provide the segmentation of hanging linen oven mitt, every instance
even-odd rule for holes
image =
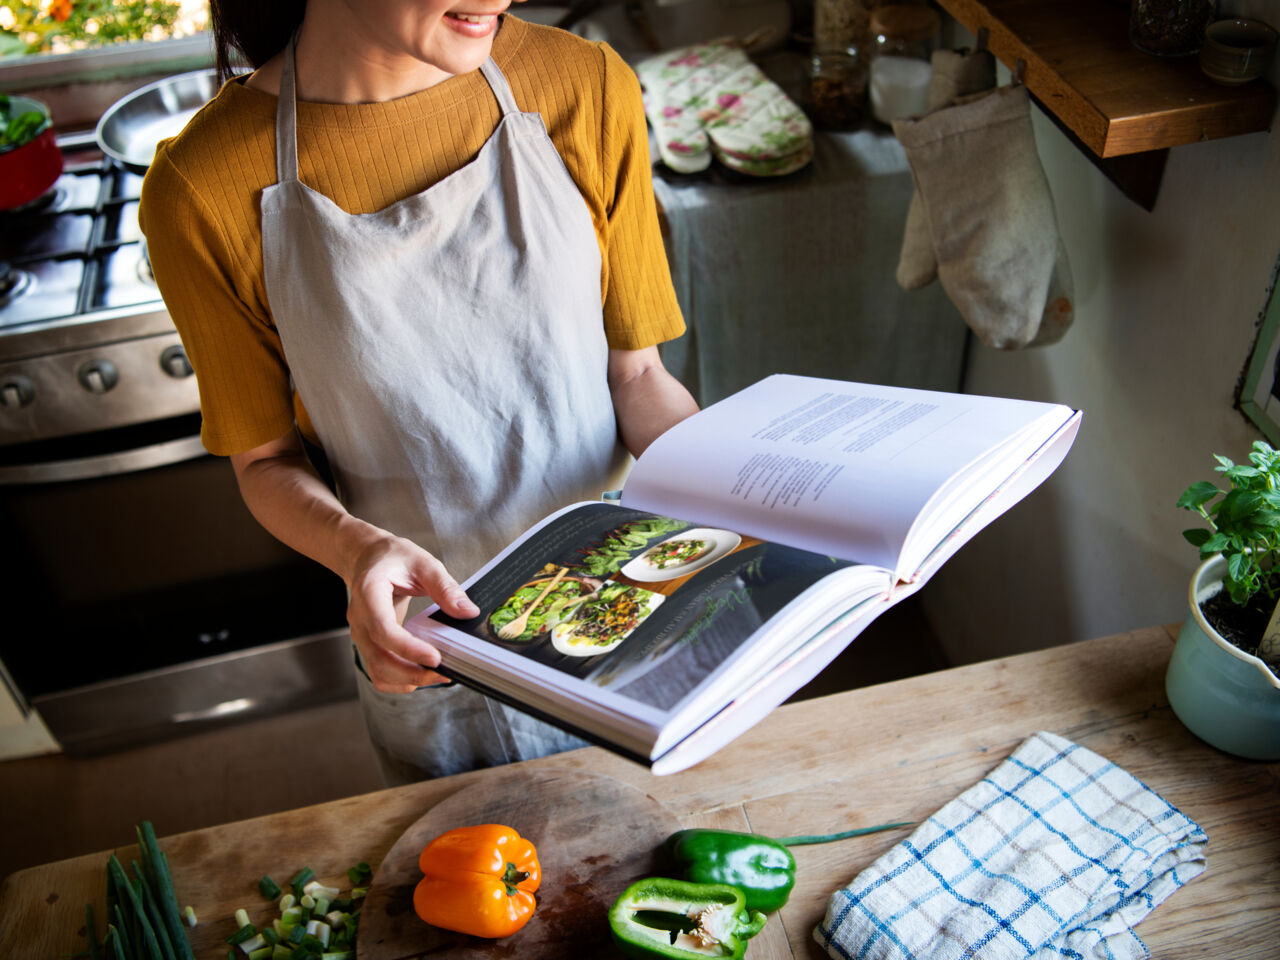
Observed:
[[[1064,335],[1073,317],[1073,286],[1070,269],[1059,232],[1048,183],[1036,152],[1026,86],[1016,85],[958,100],[919,119],[894,120],[893,130],[904,148],[928,226],[942,286],[975,334],[989,347],[1005,349],[1054,343]]]
[[[930,82],[927,94],[927,113],[949,105],[957,98],[991,90],[996,86],[995,59],[988,49],[956,50],[942,49],[932,53]],[[905,290],[912,290],[927,285],[937,277],[937,264],[927,221],[918,193],[913,191],[907,215],[897,274],[899,285]]]
[[[756,176],[782,175],[802,168],[813,156],[812,127],[802,110],[750,60],[741,47],[725,42],[712,42],[676,49],[642,61],[635,68],[641,83],[646,115],[654,131],[660,157],[669,168],[686,174],[706,170],[714,157],[733,170]]]
[[[1039,732],[1031,737],[981,782],[962,793],[830,899],[825,917],[813,937],[837,960],[954,960],[977,957],[983,960],[1060,960],[1065,957],[1137,960],[1150,955],[1132,928],[1162,901],[1205,869],[1206,836],[1200,827],[1135,778],[1097,754],[1051,733]]]

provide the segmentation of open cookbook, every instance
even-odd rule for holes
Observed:
[[[405,626],[440,649],[444,674],[643,763],[658,775],[686,769],[740,735],[817,674],[877,616],[918,589],[957,549],[1047,478],[1067,454],[1079,427],[1080,413],[1052,404],[774,375],[702,411],[663,434],[637,459],[619,500],[577,503],[540,521],[464,584],[482,613],[464,622],[429,608]]]

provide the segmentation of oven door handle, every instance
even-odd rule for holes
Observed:
[[[93,479],[135,472],[192,460],[208,455],[199,435],[195,434],[143,447],[83,458],[4,466],[0,467],[0,486]]]

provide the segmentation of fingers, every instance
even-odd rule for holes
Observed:
[[[409,692],[421,686],[447,682],[445,678],[431,669],[440,664],[440,654],[432,645],[415,636],[401,625],[410,597],[423,596],[435,599],[446,613],[461,618],[476,616],[480,612],[439,561],[425,550],[406,540],[389,537],[374,544],[360,556],[352,579],[348,617],[354,641],[361,654],[366,671],[376,690],[395,693]]]
[[[415,595],[425,595],[431,597],[445,613],[460,618],[469,618],[479,615],[479,609],[470,599],[460,585],[450,576],[442,563],[429,553],[422,551],[415,565],[414,578],[422,588],[422,592]]]
[[[449,682],[447,678],[418,664],[404,660],[380,646],[357,643],[365,671],[376,690],[385,693],[410,693],[419,688]]]

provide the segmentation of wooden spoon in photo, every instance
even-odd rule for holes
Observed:
[[[527,607],[523,613],[503,626],[498,632],[498,638],[505,640],[513,640],[517,638],[524,632],[531,614],[534,610],[567,572],[567,567],[562,566],[551,581],[547,584],[531,604]]]

